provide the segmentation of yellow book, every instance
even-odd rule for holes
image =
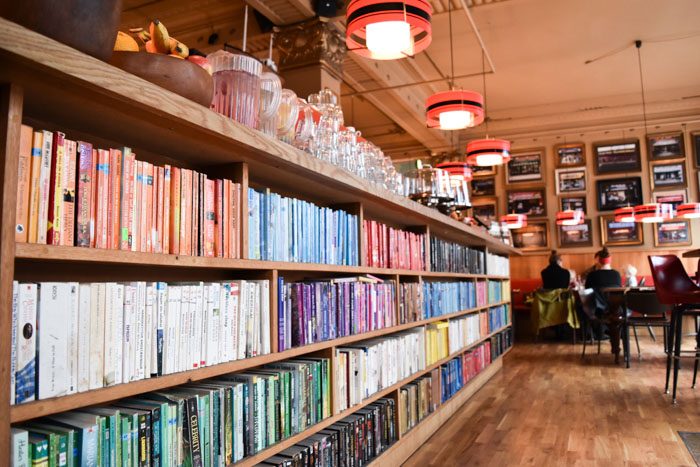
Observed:
[[[15,238],[16,242],[27,242],[28,236],[30,176],[33,128],[22,124],[21,129],[18,168],[17,191],[16,222]]]
[[[36,130],[33,134],[33,141],[31,151],[31,162],[29,200],[28,243],[37,243],[38,239],[39,213],[40,196],[41,174],[42,151],[43,139],[43,132]]]

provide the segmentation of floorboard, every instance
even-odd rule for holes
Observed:
[[[669,396],[663,394],[665,371],[665,358],[660,345],[645,337],[640,339],[642,347],[641,362],[634,354],[630,370],[614,363],[607,344],[599,356],[593,352],[581,361],[581,345],[551,343],[517,344],[511,353],[505,357],[503,370],[490,381],[421,447],[404,465],[408,467],[436,466],[573,465],[578,466],[599,465],[695,465],[677,431],[700,431],[700,386],[691,390],[692,360],[685,360],[679,381],[679,404],[673,407]]]

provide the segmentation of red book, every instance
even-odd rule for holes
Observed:
[[[145,163],[145,198],[146,202],[142,203],[144,208],[146,220],[145,234],[146,246],[146,252],[154,252],[153,234],[154,224],[153,208],[154,202],[154,168],[153,164]]]
[[[215,234],[216,224],[215,220],[216,216],[215,209],[215,181],[207,179],[205,182],[205,189],[203,190],[204,198],[204,249],[203,254],[207,257],[213,257],[215,254]]]
[[[216,257],[223,257],[223,232],[222,211],[223,197],[222,199],[223,180],[218,179],[214,181],[214,194],[215,226],[214,253]]]
[[[157,253],[163,253],[163,221],[164,181],[164,168],[159,166],[155,170],[155,187],[154,185],[155,198],[154,202],[155,208],[155,247],[154,251]]]
[[[95,215],[95,248],[107,248],[108,228],[109,180],[109,150],[98,149],[98,159],[96,167],[96,178],[97,186],[94,209]]]
[[[96,211],[97,189],[97,170],[99,153],[97,149],[93,148],[92,150],[91,173],[91,177],[92,185],[90,195],[90,247],[94,249],[96,240],[96,232],[95,228],[96,224]]]
[[[243,233],[242,233],[240,224],[242,219],[241,202],[242,191],[240,183],[232,183],[233,197],[232,219],[231,224],[233,232],[233,249],[231,252],[231,258],[241,258],[241,241]]]
[[[93,195],[93,152],[92,144],[80,141],[78,143],[78,178],[77,201],[77,212],[76,231],[77,237],[76,246],[81,247],[91,247],[91,236],[93,217],[92,207]]]
[[[171,179],[171,169],[170,165],[165,165],[163,168],[163,197],[162,210],[163,214],[162,231],[162,252],[167,254],[170,250],[170,201]]]
[[[63,173],[64,145],[65,134],[61,132],[55,132],[52,148],[51,167],[49,187],[49,205],[47,227],[47,245],[60,245],[60,234],[61,210],[62,204],[61,200]]]
[[[232,209],[231,208],[231,198],[232,182],[229,180],[224,180],[223,203],[223,221],[224,229],[223,227],[224,249],[224,257],[229,258],[231,257],[231,216]]]
[[[124,147],[122,155],[121,200],[120,232],[119,245],[120,250],[132,250],[133,240],[134,204],[134,184],[133,182],[134,176],[135,156],[129,147]]]
[[[134,173],[132,186],[133,196],[133,205],[132,236],[132,251],[142,251],[141,228],[142,217],[141,214],[141,207],[143,202],[142,197],[143,161],[134,160]]]
[[[180,210],[180,254],[187,255],[191,255],[191,225],[192,203],[192,171],[187,169],[181,169],[181,187]]]
[[[120,231],[121,209],[120,202],[121,198],[122,162],[122,151],[115,149],[110,149],[110,186],[108,216],[109,214],[108,225],[108,247],[111,249],[120,249]]]
[[[148,181],[148,163],[144,162],[140,162],[139,168],[140,172],[139,186],[140,194],[140,202],[137,207],[139,210],[139,223],[138,227],[139,243],[139,251],[144,252],[148,252],[148,191],[147,187]]]
[[[180,227],[181,187],[181,170],[177,167],[172,167],[171,180],[170,213],[170,254],[180,254]]]

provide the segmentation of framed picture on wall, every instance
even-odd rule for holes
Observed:
[[[495,177],[484,177],[482,178],[476,178],[472,179],[471,184],[471,193],[472,197],[487,196],[495,196]]]
[[[688,202],[687,201],[687,194],[686,190],[673,190],[675,191],[670,191],[658,193],[653,193],[654,203],[664,203],[673,205],[675,211],[678,205]]]
[[[497,198],[480,198],[472,201],[472,215],[479,218],[484,223],[487,225],[494,221],[498,221]]]
[[[610,211],[622,207],[642,204],[642,192],[641,177],[629,177],[623,178],[597,180],[596,185],[597,205],[599,211]]]
[[[625,172],[635,172],[641,170],[641,159],[639,141],[638,139],[608,142],[594,143],[594,148],[595,168],[597,174],[603,174]]]
[[[600,216],[601,242],[603,246],[621,246],[638,245],[643,244],[643,229],[641,223],[631,222],[617,222],[612,215]]]
[[[585,166],[586,162],[585,153],[585,147],[584,143],[567,143],[554,146],[554,150],[556,162],[556,166],[560,168],[575,167]]]
[[[581,210],[587,213],[587,203],[585,194],[580,196],[562,196],[559,198],[560,208],[561,211],[570,210]]]
[[[560,194],[582,192],[586,192],[587,186],[586,168],[582,167],[580,168],[558,169],[555,171],[556,193]]]
[[[546,216],[546,194],[544,188],[534,188],[525,190],[507,190],[507,212],[517,214],[525,214],[531,217],[542,217]]]
[[[678,132],[676,133],[668,133],[649,135],[647,139],[647,147],[650,160],[662,160],[682,158],[685,158],[684,141],[683,132]]]
[[[700,133],[691,133],[691,138],[693,154],[693,158],[695,162],[695,167],[700,167]]]
[[[495,176],[497,168],[496,166],[471,166],[473,177],[478,177]]]
[[[655,224],[653,225],[654,237],[654,243],[655,247],[675,246],[689,246],[692,242],[690,227],[690,222],[687,220],[680,220],[676,221]]]
[[[544,149],[532,149],[511,154],[511,159],[508,163],[506,169],[506,184],[526,182],[535,182],[544,181]]]
[[[527,226],[520,229],[515,229],[511,231],[513,240],[513,246],[520,249],[525,252],[532,251],[540,251],[549,249],[549,230],[547,221],[536,221],[534,222],[528,222]]]
[[[652,190],[661,190],[688,186],[685,169],[685,160],[680,161],[670,162],[656,162],[652,163],[650,170]]]
[[[563,225],[557,226],[558,245],[563,248],[568,247],[581,247],[592,246],[593,242],[592,237],[592,224],[590,219],[586,219],[582,224],[570,226],[565,226]]]

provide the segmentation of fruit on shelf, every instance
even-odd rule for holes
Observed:
[[[189,57],[189,48],[184,44],[171,37],[170,40],[170,55],[176,55],[183,59]]]
[[[203,56],[199,55],[194,55],[190,54],[187,58],[187,60],[198,65],[203,68],[211,75],[213,71],[212,67],[207,58]]]
[[[157,19],[151,22],[149,29],[151,38],[155,46],[156,50],[160,53],[168,54],[171,53],[170,46],[170,39],[168,31],[164,24]]]
[[[126,33],[119,31],[117,35],[114,47],[114,51],[118,51],[139,52],[139,46],[137,42],[133,37]]]

